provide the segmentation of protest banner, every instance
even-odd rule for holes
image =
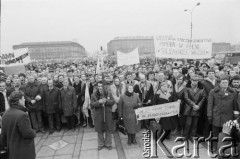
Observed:
[[[163,104],[151,106],[139,108],[135,110],[136,115],[137,119],[137,120],[141,120],[157,118],[168,117],[173,116],[179,114],[179,112],[180,102],[173,102],[169,103]]]
[[[118,66],[129,65],[138,64],[139,62],[139,57],[138,48],[137,48],[131,52],[127,53],[124,53],[117,51],[117,62]]]
[[[212,54],[212,44],[211,39],[196,39],[190,40],[192,39],[177,38],[169,36],[156,36],[154,37],[154,41],[155,51],[156,57],[162,58],[187,59],[207,59],[211,58]]]

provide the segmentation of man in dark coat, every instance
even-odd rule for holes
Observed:
[[[26,87],[25,93],[25,97],[27,102],[27,108],[29,109],[29,113],[31,120],[33,128],[34,129],[37,131],[43,132],[44,133],[43,123],[42,114],[42,105],[41,101],[42,97],[42,93],[39,87],[39,86],[35,80],[34,82],[34,78],[31,74],[29,77],[28,75],[28,83]]]
[[[192,136],[193,137],[196,137],[197,127],[198,122],[200,114],[200,111],[203,105],[204,101],[206,97],[206,93],[205,93],[204,89],[200,88],[199,83],[199,78],[197,75],[193,75],[192,77],[191,75],[191,83],[189,87],[187,86],[184,91],[185,106],[183,112],[184,116],[185,114],[186,120],[185,127],[183,131],[183,136],[187,138],[188,139],[193,140]]]
[[[96,91],[92,94],[91,101],[91,106],[94,110],[95,120],[95,129],[98,133],[98,149],[101,150],[105,145],[110,151],[112,148],[112,138],[111,134],[112,124],[112,107],[114,103],[114,100],[109,90],[104,88],[102,80],[99,82],[98,83],[98,87]],[[106,133],[105,140],[104,137],[104,131]]]
[[[206,98],[206,99],[203,105],[201,112],[198,126],[198,130],[199,134],[203,134],[205,136],[203,137],[208,137],[210,133],[211,129],[211,124],[208,122],[207,111],[208,98]],[[201,82],[204,89],[206,93],[207,97],[208,97],[209,94],[211,90],[215,88],[218,84],[218,82],[215,76],[215,71],[213,70],[209,70],[208,69],[207,74],[208,77],[206,78]]]
[[[7,96],[6,83],[4,81],[0,81],[0,115],[2,115],[5,111],[5,110],[9,108],[8,99],[7,101]]]
[[[63,86],[60,90],[61,96],[61,102],[60,109],[64,110],[63,111],[63,113],[66,118],[68,126],[68,129],[74,131],[75,128],[74,113],[76,111],[77,105],[77,100],[76,93],[75,89],[71,86],[70,86],[67,77],[65,80],[64,78]]]
[[[228,78],[227,76],[223,76],[220,80],[219,86],[209,92],[207,112],[208,120],[212,125],[212,129],[213,137],[218,137],[218,136],[222,129],[223,124],[230,120],[234,120],[234,115],[239,115],[239,110],[237,102],[237,94],[234,90],[229,87],[229,83]],[[216,151],[216,146],[218,145],[214,144],[213,151]]]
[[[24,93],[20,92],[14,92],[10,97],[10,107],[4,114],[2,120],[2,132],[1,137],[2,135],[3,146],[7,148],[7,151],[9,155],[9,159],[35,159],[36,154],[35,153],[35,149],[34,138],[36,135],[35,131],[31,128],[31,124],[27,112],[26,114],[27,109],[24,107],[25,103]]]
[[[74,82],[73,86],[76,92],[77,100],[77,108],[75,113],[78,119],[78,121],[77,125],[81,124],[80,123],[81,108],[80,106],[81,100],[81,95],[80,97],[81,91],[81,82],[78,76],[75,76],[74,78]]]
[[[60,95],[60,91],[57,87],[53,86],[53,80],[51,79],[49,80],[48,81],[48,89],[43,91],[43,109],[46,113],[48,117],[49,128],[50,128],[49,134],[52,134],[54,131],[54,119],[55,117],[56,127],[57,131],[60,131],[61,127],[61,123],[60,112],[61,112],[60,107],[60,101],[61,103]]]

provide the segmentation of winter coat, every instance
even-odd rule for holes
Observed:
[[[43,99],[37,101],[36,99],[36,103],[34,104],[31,103],[31,100],[35,100],[35,98],[37,95],[41,96],[42,99],[42,95],[41,89],[40,89],[38,84],[36,83],[38,82],[34,82],[32,83],[28,83],[26,87],[25,93],[25,97],[27,102],[27,105],[26,105],[30,112],[31,111],[37,111],[42,110],[42,100]]]
[[[132,93],[134,94],[132,96],[128,96],[125,94],[122,95],[119,100],[118,107],[119,116],[123,118],[123,121],[126,129],[129,134],[136,134],[140,129],[140,122],[137,123],[136,115],[134,109],[136,109],[141,106],[141,101],[136,93]]]
[[[60,90],[61,101],[60,108],[63,111],[64,115],[65,116],[72,116],[74,112],[74,111],[77,107],[77,101],[75,89],[71,86],[68,86],[66,90],[62,87]]]
[[[176,114],[175,116],[167,117],[162,117],[159,122],[159,123],[165,131],[166,130],[172,130],[178,127],[178,118]],[[156,93],[154,96],[153,101],[153,105],[165,104],[166,103],[174,102],[175,100],[174,96],[171,94],[170,94],[168,99],[161,97],[159,93]]]
[[[209,119],[210,121],[211,119],[212,124],[217,127],[222,127],[224,123],[225,123],[230,120],[233,120],[234,116],[234,111],[239,111],[237,101],[237,94],[235,91],[228,87],[225,93],[222,91],[220,87],[216,87],[216,88],[210,91],[208,99],[207,115]]]
[[[112,111],[112,107],[114,103],[114,100],[110,92],[109,92],[105,87],[102,95],[101,95],[98,89],[94,92],[93,93],[91,97],[91,103],[90,105],[94,112],[94,119],[95,127],[95,131],[99,132],[110,131],[112,130]],[[105,108],[103,108],[103,104],[101,104],[100,105],[99,100],[104,97],[107,99],[105,104]],[[105,123],[104,120],[104,109],[105,111]]]
[[[144,91],[141,90],[141,84],[140,82],[134,86],[134,92],[138,94],[140,99],[142,102],[143,103],[147,103],[149,99],[150,100],[152,101],[152,100],[154,93],[153,87],[151,83],[148,81],[147,80],[144,87]],[[148,106],[150,104],[149,102]]]
[[[184,93],[185,105],[183,110],[183,114],[189,116],[200,116],[200,113],[203,106],[204,102],[206,98],[206,94],[204,89],[201,88],[203,87],[199,87],[199,84],[195,93],[191,86],[192,85],[188,86],[188,84],[184,91]],[[199,109],[195,111],[196,110],[193,110],[194,103],[195,104],[199,106]]]
[[[60,97],[60,90],[56,87],[54,86],[52,90],[51,89],[51,92],[49,88],[43,92],[43,110],[48,114],[52,114],[58,112],[59,112],[61,100]]]
[[[2,120],[2,134],[1,134],[4,147],[6,146],[9,155],[9,159],[35,159],[36,154],[35,153],[35,149],[34,138],[36,135],[35,131],[31,128],[31,125],[29,117],[27,113],[26,114],[27,109],[21,106],[16,105],[12,105],[4,114]]]

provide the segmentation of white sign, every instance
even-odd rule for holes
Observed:
[[[151,106],[139,108],[135,110],[136,116],[137,116],[137,120],[153,119],[155,118],[168,117],[173,116],[179,114],[180,106],[180,102],[173,102],[169,103],[163,104]]]
[[[155,51],[156,57],[163,58],[172,58],[177,59],[181,58],[186,59],[207,59],[211,58],[212,52],[212,44],[211,39],[193,39],[193,40],[181,38],[177,38],[169,36],[155,36],[154,39]]]
[[[139,57],[138,48],[136,48],[136,49],[129,53],[127,53],[117,52],[117,60],[118,66],[129,65],[138,64],[139,62]]]

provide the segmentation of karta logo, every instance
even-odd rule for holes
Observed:
[[[158,158],[157,151],[158,147],[163,153],[163,154],[169,158],[180,158],[184,157],[201,158],[201,156],[199,156],[199,145],[202,141],[203,142],[207,143],[207,153],[209,157],[214,158],[218,157],[218,155],[219,155],[224,158],[237,157],[239,156],[236,146],[236,141],[231,137],[226,137],[222,139],[223,145],[225,146],[220,147],[217,152],[213,153],[212,152],[212,146],[215,142],[216,145],[218,141],[218,138],[212,136],[212,131],[210,134],[208,138],[200,137],[193,137],[193,139],[192,154],[190,151],[189,141],[184,137],[178,137],[173,141],[177,144],[170,149],[164,144],[164,137],[166,132],[164,130],[163,132],[159,138],[157,140],[157,132],[153,133],[152,131],[148,130],[143,132],[144,136],[143,138],[144,142],[143,157],[148,158]],[[180,150],[184,150],[181,153]]]

